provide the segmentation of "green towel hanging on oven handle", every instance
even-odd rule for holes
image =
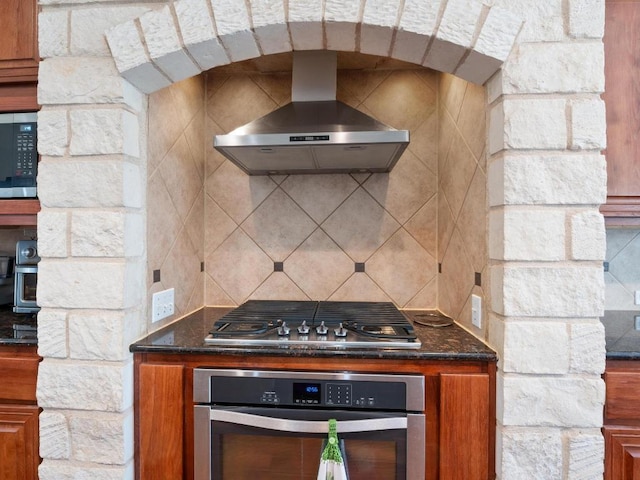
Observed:
[[[348,479],[337,435],[337,423],[335,419],[329,419],[329,428],[327,441],[321,457],[320,467],[318,473],[317,480],[346,480]]]

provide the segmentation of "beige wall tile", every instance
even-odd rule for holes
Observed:
[[[274,261],[282,261],[306,239],[316,227],[315,222],[280,189],[276,189],[240,226]]]
[[[366,269],[369,275],[394,301],[398,305],[403,306],[412,298],[435,276],[437,271],[435,259],[428,254],[406,231],[400,230],[373,255],[366,265]]]
[[[363,184],[364,188],[402,225],[434,196],[437,190],[437,178],[418,158],[410,152],[406,151],[391,172],[387,174],[374,174]]]
[[[273,271],[273,261],[241,230],[237,229],[214,252],[207,252],[205,263],[205,269],[208,274],[237,305],[246,300],[253,291],[260,286]]]
[[[314,300],[325,300],[354,272],[354,263],[329,237],[326,233],[318,229],[288,258],[284,265],[285,272],[301,289],[310,298]]]
[[[282,184],[283,190],[312,218],[319,223],[323,222],[358,186],[357,182],[348,174],[328,175],[320,174],[318,175],[289,175]]]
[[[373,113],[374,117],[395,128],[402,129],[414,130],[422,124],[436,108],[436,93],[430,88],[412,71],[395,71],[385,79],[375,91],[371,93],[363,103],[369,111]]]
[[[350,300],[388,300],[418,308],[436,308],[438,299],[437,257],[442,259],[456,224],[451,211],[463,210],[469,230],[481,232],[476,222],[477,187],[470,188],[476,166],[475,156],[465,146],[468,142],[449,113],[437,109],[437,95],[444,93],[449,108],[471,125],[476,106],[484,101],[484,89],[467,87],[466,83],[450,79],[440,82],[440,75],[425,69],[395,71],[379,70],[341,70],[338,74],[337,98],[393,126],[411,129],[411,144],[391,174],[304,175],[249,177],[213,149],[213,136],[252,120],[290,99],[290,77],[289,73],[208,73],[206,81],[206,126],[204,145],[206,158],[204,251],[207,258],[206,302],[240,301],[249,294],[251,298],[328,298]],[[253,240],[261,274],[245,270],[243,274],[220,271],[233,263],[222,258],[238,235],[237,225]],[[445,165],[444,159],[452,162],[446,174],[446,187],[438,193],[438,171]],[[284,261],[284,272],[273,272],[273,265],[264,259],[265,252],[274,261]],[[480,259],[485,245],[481,241],[468,255]],[[354,273],[355,261],[365,263],[365,273]],[[322,228],[305,241],[316,222]],[[251,287],[239,288],[244,274]],[[474,130],[468,135],[479,139],[485,135]],[[447,158],[454,137],[457,144]],[[475,123],[483,128],[484,120]],[[463,208],[465,197],[470,203]]]
[[[367,193],[359,187],[321,226],[341,248],[355,261],[364,263],[400,226],[396,220],[388,213]]]

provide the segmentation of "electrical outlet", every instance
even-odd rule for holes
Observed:
[[[174,314],[175,309],[174,300],[174,287],[160,292],[154,293],[152,297],[152,322],[155,322]]]
[[[634,293],[634,297],[635,299],[634,301],[635,305],[640,305],[640,290],[636,290]]]
[[[471,311],[471,320],[472,324],[478,328],[481,328],[482,322],[482,302],[481,297],[472,294],[471,298],[472,302]]]

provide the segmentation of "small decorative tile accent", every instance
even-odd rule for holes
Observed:
[[[365,272],[365,263],[357,262],[355,264],[355,272],[362,273],[360,272]]]
[[[478,286],[482,286],[481,272],[475,272],[475,285]]]
[[[274,262],[274,272],[283,272],[284,270],[284,266],[283,262]]]
[[[161,280],[161,272],[158,268],[157,270],[153,270],[153,281],[154,283],[162,281]]]

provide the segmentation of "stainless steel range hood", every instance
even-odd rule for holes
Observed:
[[[335,99],[337,62],[335,52],[321,51],[294,52],[292,79],[292,102],[225,135],[215,135],[214,147],[250,175],[373,172],[387,172],[391,170],[409,143],[409,132],[405,130],[396,130]]]

